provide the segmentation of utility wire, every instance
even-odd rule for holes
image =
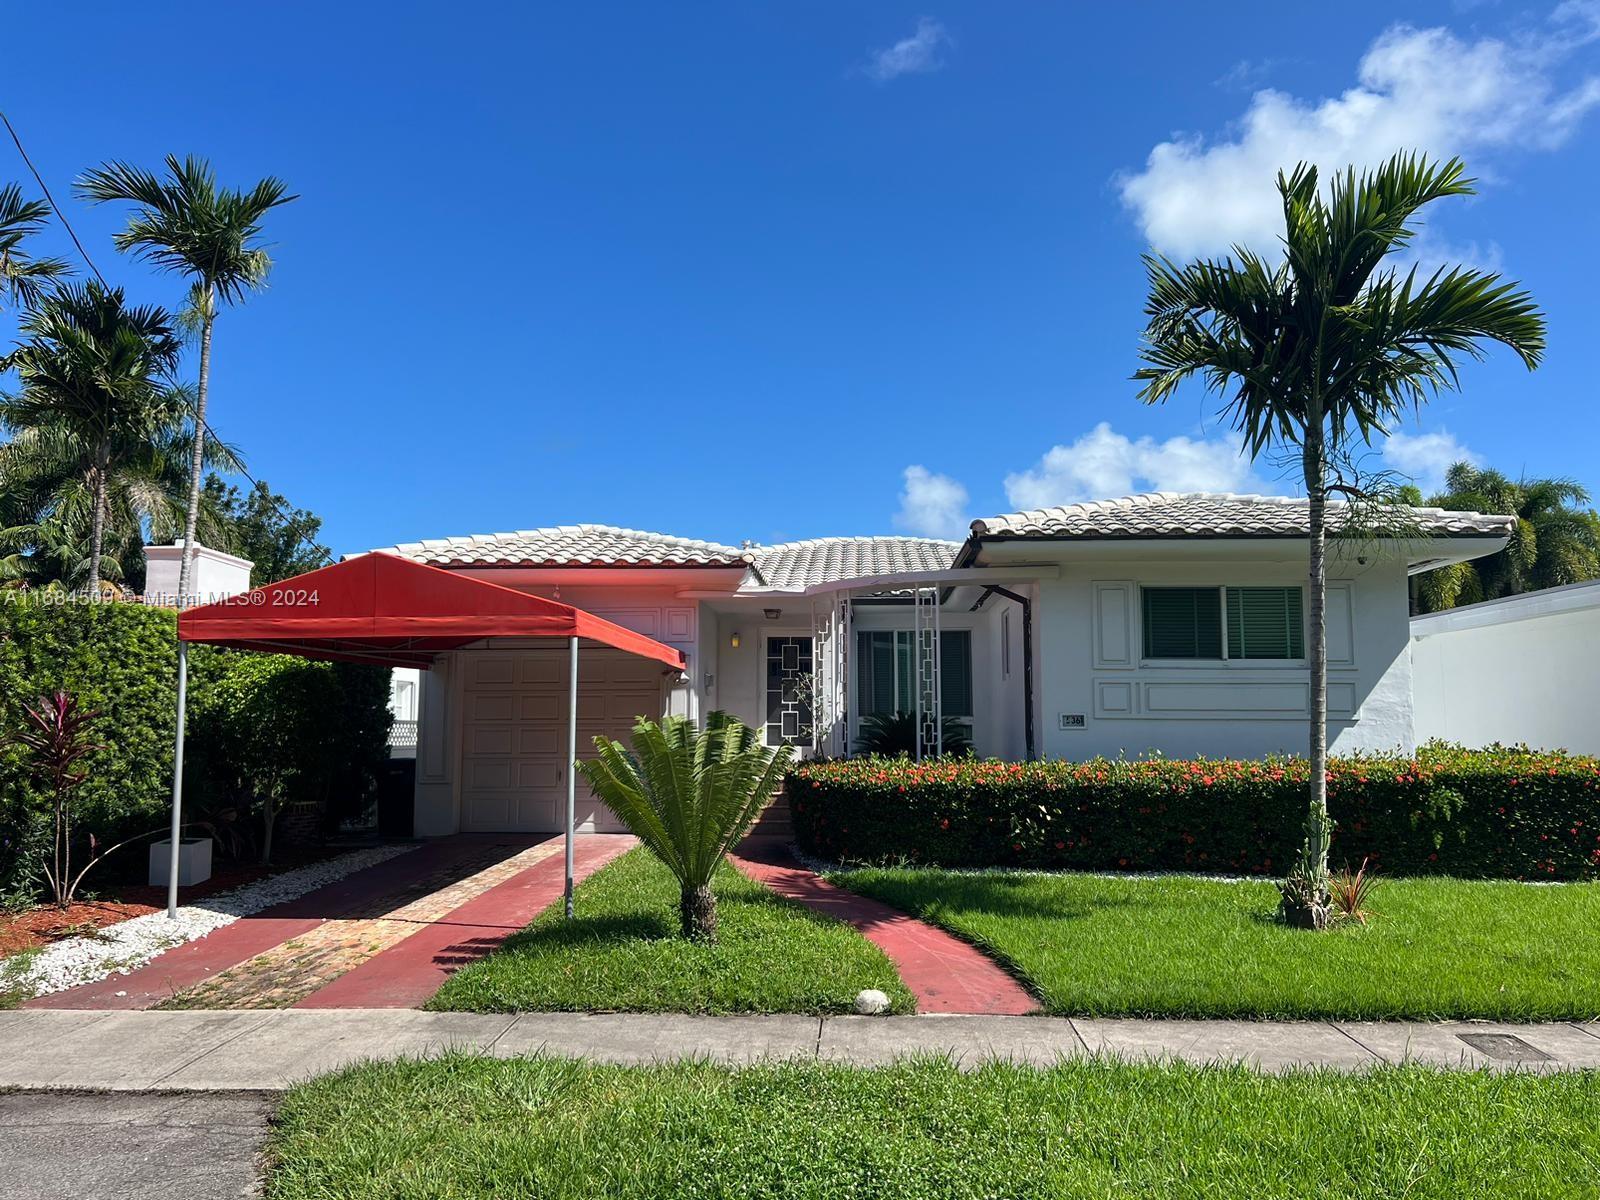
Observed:
[[[74,229],[25,149],[14,127],[4,112],[0,109],[0,123],[4,124],[21,158],[38,185],[53,213],[68,234],[80,256],[104,288],[111,286],[90,257]],[[254,488],[262,491],[274,514],[291,530],[296,528],[294,517],[280,507],[269,488],[263,486],[240,464],[236,469]],[[200,417],[197,406],[184,397],[183,403],[196,421],[198,431],[220,446],[226,445],[209,424]],[[331,565],[335,560],[332,553],[326,546],[320,546],[323,558]]]

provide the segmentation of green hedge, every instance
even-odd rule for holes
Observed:
[[[77,796],[75,827],[106,842],[161,828],[169,811],[176,677],[175,613],[127,603],[84,603],[46,594],[0,591],[0,739],[9,739],[23,726],[23,706],[62,688],[76,695],[85,709],[97,711],[93,738],[104,747],[85,761],[89,777]],[[368,786],[386,751],[388,673],[377,668],[309,663],[277,657],[299,669],[328,672],[339,681],[315,719],[323,738],[337,738],[345,752],[321,774],[318,795],[332,797],[337,816]],[[192,812],[222,800],[221,766],[230,754],[205,727],[214,691],[244,662],[262,657],[195,646],[190,653],[190,762],[196,768],[186,774],[185,804]],[[0,746],[0,895],[30,886],[47,806],[24,767],[23,751],[13,744]],[[144,852],[123,851],[121,869]]]
[[[788,791],[798,843],[808,853],[840,861],[907,861],[966,867],[1001,866],[1129,871],[1170,870],[1263,875],[1281,874],[1301,837],[1310,772],[1304,759],[1082,762],[912,761],[868,758],[803,764],[790,776]],[[1477,751],[1432,744],[1413,756],[1334,759],[1329,770],[1329,805],[1336,824],[1331,861],[1356,865],[1366,857],[1383,873],[1531,879],[1600,879],[1600,759],[1499,747]]]

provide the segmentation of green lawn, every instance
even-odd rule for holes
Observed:
[[[1270,881],[1232,883],[1186,877],[1114,878],[1082,874],[968,873],[913,868],[842,872],[833,881],[939,924],[979,945],[1012,967],[1056,1014],[1196,1017],[1589,1019],[1600,1012],[1600,884],[1541,885],[1432,879],[1386,880],[1373,895],[1373,921],[1320,934],[1286,928],[1272,920],[1278,893]]]
[[[551,1059],[452,1058],[362,1066],[300,1086],[286,1096],[269,1147],[268,1200],[522,1200],[591,1197],[690,1200],[981,1197],[1147,1197],[1151,1200],[1326,1198],[1333,1200],[1594,1197],[1600,1173],[1600,1088],[1594,1075],[1450,1073],[1409,1066],[1355,1075],[1304,1072],[1272,1077],[1242,1069],[1076,1062],[1043,1071],[996,1064],[965,1075],[943,1062],[925,1061],[869,1070],[802,1062],[734,1070],[701,1063],[627,1069]]]
[[[835,1012],[848,1010],[862,988],[880,988],[891,997],[895,1011],[912,1012],[915,1002],[884,954],[849,926],[778,897],[725,864],[714,880],[720,925],[716,946],[695,945],[679,936],[677,884],[649,853],[638,848],[602,869],[578,888],[575,899],[577,920],[565,923],[558,906],[513,937],[503,949],[454,975],[428,1004],[433,1009],[500,1012],[535,1010],[612,1010],[688,1012]]]

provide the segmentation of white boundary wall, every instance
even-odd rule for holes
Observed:
[[[1600,755],[1600,581],[1591,581],[1425,615],[1411,620],[1414,710],[1418,741],[1437,738],[1472,746],[1524,742],[1535,747]]]

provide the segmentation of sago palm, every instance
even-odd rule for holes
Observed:
[[[1279,257],[1236,246],[1231,257],[1179,265],[1159,255],[1144,257],[1149,281],[1139,395],[1148,404],[1164,402],[1186,381],[1197,376],[1218,396],[1251,457],[1280,446],[1298,456],[1309,509],[1310,797],[1301,859],[1284,883],[1283,916],[1292,922],[1324,928],[1328,918],[1327,848],[1331,830],[1326,803],[1326,540],[1328,495],[1352,490],[1333,476],[1333,465],[1439,391],[1456,388],[1461,360],[1481,357],[1485,341],[1508,345],[1531,370],[1545,347],[1545,318],[1527,293],[1491,274],[1465,267],[1442,268],[1427,274],[1385,265],[1385,259],[1412,243],[1423,208],[1443,198],[1473,193],[1460,160],[1437,164],[1419,155],[1401,154],[1359,177],[1353,168],[1334,176],[1325,195],[1315,167],[1304,164],[1277,178],[1285,225]]]
[[[113,473],[142,458],[172,419],[172,378],[182,349],[167,313],[156,306],[128,307],[121,289],[108,289],[93,281],[58,288],[27,313],[22,324],[23,342],[5,359],[18,377],[18,390],[0,397],[0,425],[39,455],[35,467],[46,461],[84,466],[88,482],[89,540],[86,585],[91,594],[98,592]]]
[[[30,305],[38,302],[45,284],[71,273],[68,264],[61,259],[33,257],[24,244],[43,229],[50,210],[44,201],[27,201],[16,184],[0,185],[0,294],[13,305]]]
[[[577,765],[594,792],[680,882],[680,924],[685,938],[708,942],[716,939],[717,915],[710,881],[726,853],[745,833],[781,785],[793,757],[790,747],[764,748],[755,731],[724,712],[712,712],[701,730],[687,717],[669,717],[659,722],[642,718],[634,725],[631,750],[605,736],[593,739],[598,758]]]
[[[190,309],[200,326],[200,361],[195,413],[195,431],[179,584],[179,603],[188,598],[202,478],[214,322],[218,304],[237,305],[250,291],[264,287],[272,262],[261,244],[262,220],[269,211],[294,199],[282,182],[269,176],[245,191],[218,187],[212,167],[204,159],[166,157],[166,179],[126,163],[113,162],[89,171],[77,182],[78,195],[96,202],[125,201],[136,206],[125,229],[113,236],[117,248],[191,280]]]

